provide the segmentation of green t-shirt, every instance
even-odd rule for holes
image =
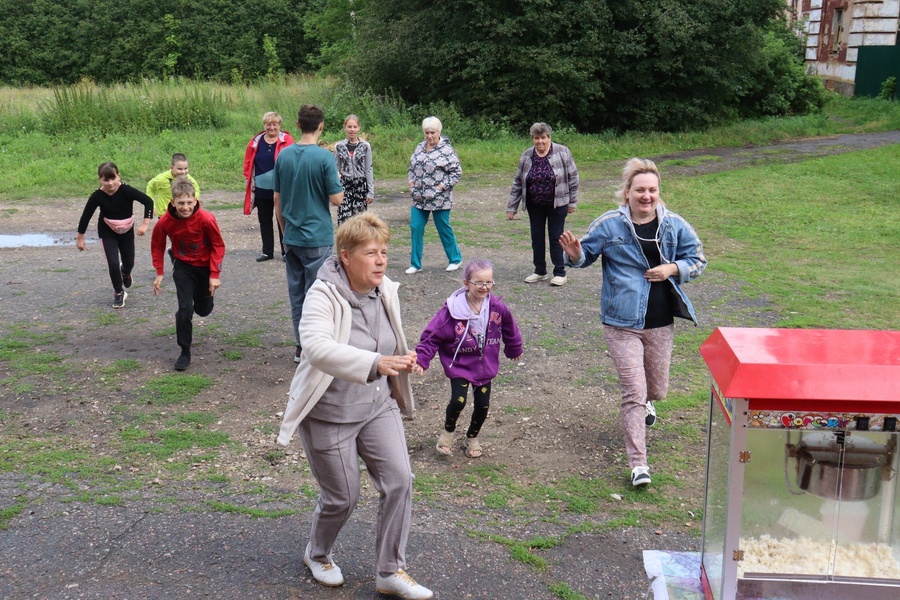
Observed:
[[[281,211],[285,221],[284,244],[307,248],[329,246],[334,244],[334,231],[331,217],[329,196],[341,192],[343,188],[336,169],[334,157],[330,152],[316,145],[306,144],[293,144],[280,151],[275,164],[273,189],[281,195]]]

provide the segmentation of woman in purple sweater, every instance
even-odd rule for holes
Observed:
[[[467,262],[464,271],[463,287],[455,291],[425,329],[416,348],[417,362],[425,371],[436,353],[451,384],[451,398],[446,410],[444,430],[438,438],[436,449],[441,454],[450,455],[457,421],[465,405],[470,385],[473,389],[474,407],[470,425],[465,437],[465,449],[468,457],[475,458],[482,456],[482,449],[477,437],[488,414],[492,380],[498,374],[501,342],[507,359],[516,360],[522,355],[523,346],[522,337],[511,313],[501,300],[490,293],[494,284],[492,263],[481,258]]]

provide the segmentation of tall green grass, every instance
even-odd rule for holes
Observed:
[[[171,129],[217,129],[225,124],[225,98],[220,94],[203,86],[189,86],[185,88],[167,86],[152,90],[148,83],[135,87],[125,94],[117,93],[116,89],[98,88],[87,85],[79,85],[67,88],[58,88],[53,91],[53,99],[40,108],[42,130],[56,133],[85,132],[102,136],[123,133],[155,133]]]
[[[379,94],[353,88],[351,84],[327,77],[290,77],[269,79],[250,86],[182,80],[147,82],[100,87],[85,83],[63,88],[0,88],[0,168],[5,176],[0,183],[0,200],[43,197],[87,196],[96,186],[96,166],[110,159],[118,164],[124,180],[139,187],[167,167],[172,153],[187,153],[192,173],[206,190],[240,190],[243,185],[241,167],[244,150],[251,136],[262,129],[261,116],[272,109],[282,114],[286,129],[296,134],[296,111],[301,103],[317,103],[326,110],[325,144],[342,139],[342,118],[351,112],[361,116],[363,133],[373,145],[376,180],[404,177],[409,155],[421,138],[420,121],[431,113],[440,117],[459,154],[466,174],[511,174],[521,152],[531,144],[526,131],[510,130],[508,123],[465,119],[451,104],[409,105],[394,93]],[[832,96],[822,114],[748,121],[689,133],[621,133],[583,134],[570,130],[555,131],[554,140],[570,146],[583,172],[591,177],[595,163],[704,147],[764,144],[783,139],[850,132],[900,129],[900,103]]]

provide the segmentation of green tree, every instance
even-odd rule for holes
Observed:
[[[266,37],[279,40],[277,61],[288,73],[309,70],[308,56],[313,52],[314,42],[306,37],[303,20],[312,0],[260,0],[250,3],[233,0],[53,0],[0,0],[0,84],[44,84],[70,83],[86,77],[100,83],[178,76],[211,78],[231,80],[235,69],[245,80],[265,76],[273,67],[271,49],[266,47]]]
[[[346,66],[346,62],[354,53],[356,46],[356,15],[361,12],[365,13],[368,9],[369,0],[313,0],[305,17],[304,27],[307,35],[318,43],[309,59],[313,65],[328,72],[335,72]]]
[[[594,130],[610,128],[674,130],[700,126],[760,112],[762,105],[782,112],[798,105],[790,98],[810,80],[785,63],[788,54],[777,48],[770,33],[773,27],[787,28],[778,18],[784,10],[783,0],[669,0],[663,3],[640,0],[446,0],[437,4],[426,0],[384,0],[366,3],[356,14],[356,43],[349,49],[337,46],[330,65],[339,65],[352,80],[376,90],[395,89],[410,103],[452,102],[466,114],[524,124],[536,120]],[[774,87],[782,97],[759,98],[761,88]],[[338,0],[323,0],[332,9]],[[792,59],[794,65],[803,68],[800,59]]]
[[[647,3],[640,0],[621,0],[609,3],[613,13],[617,38],[609,64],[610,92],[607,99],[607,114],[601,125],[624,128],[673,130],[700,126],[741,116],[743,99],[753,85],[753,74],[760,60],[766,28],[784,9],[782,0],[674,0],[664,3]]]
[[[578,123],[598,110],[606,88],[604,56],[609,52],[610,16],[605,1],[545,0],[447,0],[438,4],[423,0],[383,0],[357,12],[357,50],[349,60],[351,78],[376,89],[394,88],[409,102],[452,102],[468,114],[478,114],[490,119],[518,122],[544,120],[558,124]]]
[[[181,42],[178,36],[178,28],[179,24],[173,15],[167,13],[164,17],[166,55],[163,64],[163,77],[168,78],[174,77],[179,58],[181,54],[180,50],[181,46]]]

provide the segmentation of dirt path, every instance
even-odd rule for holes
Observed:
[[[315,586],[298,559],[315,496],[311,478],[296,443],[284,454],[272,442],[294,367],[283,262],[255,263],[259,245],[256,218],[240,215],[238,193],[212,192],[203,201],[215,211],[229,248],[214,314],[196,321],[194,361],[188,374],[206,376],[213,384],[188,404],[163,405],[146,388],[168,374],[178,351],[174,339],[174,287],[168,278],[163,296],[152,296],[148,238],[138,239],[138,263],[125,310],[110,309],[112,295],[98,243],[80,254],[70,245],[0,249],[0,334],[29,340],[27,348],[61,358],[46,369],[26,373],[0,353],[0,508],[24,507],[0,536],[0,596],[174,598],[371,598],[370,569],[376,494],[370,487],[339,543],[337,555],[349,584],[336,591]],[[412,462],[419,483],[409,555],[412,574],[445,598],[556,598],[550,587],[561,583],[588,598],[642,598],[646,588],[641,549],[697,550],[702,502],[705,407],[662,414],[663,423],[649,435],[651,463],[660,476],[643,496],[630,490],[618,419],[618,391],[597,318],[600,268],[570,272],[568,285],[560,289],[521,283],[531,269],[526,221],[507,222],[504,213],[507,178],[466,184],[457,194],[453,220],[466,259],[484,255],[494,261],[498,290],[517,317],[527,348],[520,364],[505,363],[494,387],[491,416],[483,430],[486,457],[470,462],[458,451],[447,460],[433,452],[449,387],[437,363],[415,385],[419,416],[406,425]],[[394,233],[388,275],[400,282],[405,330],[412,343],[462,276],[443,272],[446,262],[432,227],[427,232],[423,273],[408,277],[408,201],[399,182],[379,182],[379,198],[373,208],[389,222]],[[679,323],[672,394],[701,395],[707,381],[695,348],[717,325],[765,326],[775,318],[764,302],[741,299],[740,283],[717,271],[713,262],[705,275],[687,288],[702,321],[700,329]],[[806,140],[758,148],[703,150],[657,157],[667,175],[686,176],[771,162],[784,162],[900,142],[900,132]],[[69,242],[84,198],[10,203],[0,205],[0,234],[49,233]],[[194,446],[160,461],[123,454],[124,435],[177,428],[198,414],[213,416],[196,428],[227,434],[230,445],[212,450]],[[92,456],[109,479],[8,471],[21,449],[38,454],[50,448]],[[538,536],[556,540],[558,545],[532,553],[548,564],[542,569],[512,559],[502,540],[529,540]],[[257,520],[225,510],[222,505],[297,511],[295,516]],[[614,180],[587,180],[584,194],[600,199]],[[122,359],[133,359],[134,369],[116,369]]]

